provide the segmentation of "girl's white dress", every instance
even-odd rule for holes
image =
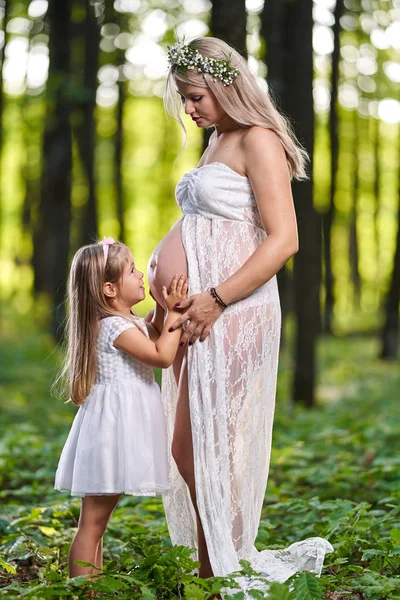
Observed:
[[[118,494],[122,493],[141,496],[153,496],[168,491],[166,425],[159,387],[155,381],[152,368],[137,361],[113,345],[114,341],[124,330],[135,327],[134,323],[121,317],[109,317],[101,320],[98,342],[98,366],[96,380],[90,394],[79,408],[61,455],[55,479],[55,490],[68,491],[75,496]]]

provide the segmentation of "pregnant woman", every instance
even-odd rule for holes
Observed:
[[[183,327],[182,346],[174,365],[163,376],[163,397],[167,412],[171,452],[169,468],[172,491],[164,503],[172,543],[198,548],[201,577],[222,576],[240,569],[239,559],[246,559],[270,581],[284,581],[298,570],[306,570],[320,574],[325,554],[333,549],[323,538],[312,538],[293,544],[285,550],[258,552],[254,546],[262,508],[269,467],[281,322],[276,273],[297,250],[297,229],[290,184],[291,177],[304,178],[305,153],[241,56],[223,41],[213,38],[201,38],[187,45],[178,44],[169,50],[170,68],[165,96],[167,111],[184,127],[179,114],[180,103],[199,128],[214,128],[209,145],[196,168],[190,170],[177,185],[176,197],[183,215],[155,250],[149,264],[149,283],[157,304],[153,323],[159,327],[162,322],[162,285],[168,285],[174,273],[188,273],[191,297],[181,304],[182,314],[173,327]]]

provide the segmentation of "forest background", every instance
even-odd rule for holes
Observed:
[[[398,403],[398,350],[400,279],[400,0],[214,0],[92,0],[0,0],[0,307],[1,327],[0,404],[3,415],[1,427],[2,549],[9,573],[1,584],[30,588],[42,579],[50,593],[49,573],[63,574],[67,538],[76,523],[74,502],[62,512],[50,490],[55,461],[73,413],[51,397],[49,390],[58,351],[53,351],[62,334],[65,287],[70,257],[79,246],[107,235],[128,243],[142,271],[157,243],[179,217],[173,190],[182,174],[197,164],[204,143],[201,131],[188,121],[188,146],[175,164],[182,143],[180,129],[163,115],[162,96],[167,67],[166,48],[178,37],[192,38],[208,34],[223,38],[247,56],[251,67],[269,87],[280,109],[290,117],[300,140],[312,156],[309,181],[292,184],[300,233],[300,251],[278,275],[284,319],[284,330],[276,429],[276,455],[273,461],[266,506],[277,518],[270,535],[268,522],[260,532],[260,544],[291,539],[289,524],[298,526],[308,510],[311,530],[341,539],[324,585],[326,597],[345,598],[346,588],[351,597],[395,598],[400,538],[398,511],[400,465],[393,446],[400,421]],[[162,534],[160,505],[138,505],[138,521],[154,521]],[[279,515],[286,514],[285,501],[298,519],[279,526]],[[109,553],[122,558],[119,529]],[[118,522],[130,535],[123,507]],[[144,312],[153,306],[149,297],[140,309]],[[287,488],[277,470],[289,474]],[[121,561],[116,572],[130,571]],[[146,573],[150,589],[155,577]]]

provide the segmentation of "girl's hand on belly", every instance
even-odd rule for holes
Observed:
[[[222,313],[223,309],[215,300],[208,291],[193,295],[179,304],[179,308],[186,310],[171,326],[170,331],[182,327],[185,322],[190,321],[184,330],[180,344],[182,347],[188,341],[190,346],[200,338],[200,341],[204,341],[210,333],[211,329],[215,322]]]

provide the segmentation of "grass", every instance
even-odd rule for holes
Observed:
[[[378,345],[376,339],[363,338],[322,339],[319,350],[318,407],[311,410],[292,406],[287,400],[292,366],[286,350],[282,353],[270,475],[257,543],[258,549],[284,547],[296,540],[315,535],[327,536],[336,551],[327,557],[322,579],[303,574],[294,578],[291,589],[288,584],[275,584],[269,591],[270,600],[367,599],[400,599],[400,532],[399,500],[400,496],[400,459],[398,453],[400,422],[400,375],[398,364],[377,361]],[[79,516],[79,501],[53,491],[54,472],[75,408],[51,397],[49,389],[54,374],[57,356],[51,339],[35,330],[35,325],[26,324],[19,336],[11,325],[3,332],[0,353],[0,407],[2,415],[0,427],[0,584],[2,595],[8,598],[87,598],[89,586],[108,598],[187,598],[203,600],[234,583],[228,580],[201,582],[192,575],[194,564],[187,548],[171,548],[161,503],[158,499],[123,498],[114,515],[105,539],[106,574],[97,581],[67,580],[66,564],[68,549]],[[243,596],[233,587],[225,597],[239,599]],[[249,565],[243,565],[245,572],[250,573]]]

